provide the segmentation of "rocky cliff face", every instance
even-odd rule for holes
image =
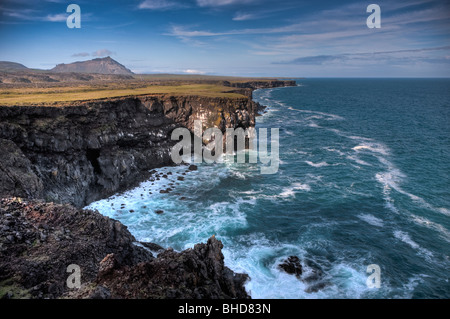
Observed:
[[[171,249],[164,249],[153,244],[137,243],[126,227],[119,222],[104,216],[94,211],[77,209],[69,205],[60,205],[35,201],[25,201],[15,198],[0,199],[0,299],[7,298],[140,298],[249,298],[243,286],[248,277],[241,274],[236,274],[223,265],[222,242],[213,237],[206,242],[182,252],[176,252]],[[68,265],[77,265],[79,269],[81,288],[68,287],[67,280],[70,274],[67,270]],[[145,247],[147,246],[159,251],[157,256]]]
[[[283,87],[292,86],[297,86],[296,81],[292,80],[273,80],[271,81],[254,81],[238,82],[234,82],[224,81],[223,85],[227,86],[239,88],[248,88],[252,90],[256,89],[271,88]]]
[[[172,130],[178,127],[193,128],[194,120],[202,120],[205,127],[219,127],[223,132],[228,127],[241,127],[246,128],[255,124],[256,104],[247,98],[235,99],[188,96],[184,97],[164,96],[141,96],[88,102],[62,107],[0,107],[0,154],[5,160],[0,162],[0,169],[3,173],[0,177],[0,195],[25,196],[29,198],[39,198],[62,203],[70,203],[80,207],[98,199],[106,197],[131,186],[147,177],[150,169],[172,164],[170,153],[171,146],[177,142],[170,139]],[[28,176],[26,181],[19,176]]]
[[[12,107],[0,106],[0,197],[17,196],[27,199],[7,198],[0,199],[0,298],[54,298],[58,297],[81,298],[249,298],[243,286],[248,276],[234,273],[223,265],[222,243],[213,237],[205,244],[198,244],[193,249],[177,252],[149,243],[136,244],[136,240],[121,223],[103,216],[97,212],[81,210],[68,204],[61,205],[48,202],[70,203],[81,207],[95,200],[106,197],[146,179],[150,169],[171,164],[170,149],[177,142],[170,139],[172,130],[178,127],[193,129],[194,120],[202,120],[205,127],[217,127],[221,129],[254,126],[258,105],[251,101],[251,89],[244,86],[236,89],[249,97],[228,99],[191,96],[143,96],[91,101],[66,106],[44,107]],[[70,263],[79,265],[84,275],[81,290],[71,291],[66,287],[67,267]],[[160,251],[157,257],[144,247]]]

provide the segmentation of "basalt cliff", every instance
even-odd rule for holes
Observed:
[[[227,84],[243,94],[242,98],[158,95],[130,96],[112,99],[85,101],[65,105],[45,106],[0,106],[0,197],[4,198],[0,206],[0,295],[12,297],[40,297],[163,298],[248,298],[243,285],[247,276],[235,274],[224,266],[220,241],[214,238],[187,251],[180,252],[164,249],[155,257],[144,244],[136,244],[136,239],[118,222],[91,211],[83,211],[80,207],[136,185],[150,176],[149,170],[162,166],[173,165],[170,154],[171,147],[178,141],[171,141],[171,132],[178,127],[193,129],[194,120],[202,120],[204,127],[217,127],[223,131],[227,128],[247,128],[255,125],[255,117],[260,106],[250,99],[254,88],[289,86],[295,85],[295,81],[273,81],[264,83]],[[67,261],[83,266],[85,282],[92,283],[75,292],[69,291],[65,284]]]

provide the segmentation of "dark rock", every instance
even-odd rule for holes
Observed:
[[[177,180],[182,181],[184,181],[185,178],[183,176],[179,176],[178,175]]]
[[[109,254],[100,262],[99,267],[98,276],[100,276],[104,277],[111,273],[117,267],[118,263],[116,259],[114,254],[112,253],[113,254]]]
[[[302,274],[302,266],[300,262],[300,259],[296,256],[290,256],[280,264],[277,266],[284,271],[289,274],[295,275],[298,279]]]
[[[165,212],[162,210],[155,210],[155,213],[158,214],[162,214]]]
[[[114,271],[111,275],[99,278],[97,284],[108,288],[113,298],[157,298],[161,296],[165,298],[179,298],[183,299],[202,298],[238,298],[243,299],[250,298],[243,287],[248,275],[235,274],[224,265],[222,252],[223,244],[214,237],[210,237],[206,244],[197,244],[194,248],[179,252],[168,249],[162,252],[155,258],[150,261],[138,264],[133,267],[123,267]],[[173,283],[177,283],[175,289]]]
[[[329,282],[321,281],[316,283],[315,283],[312,285],[308,286],[305,290],[305,292],[310,293],[314,293],[319,291],[329,286],[330,286],[330,284]]]
[[[96,286],[94,290],[87,298],[88,299],[110,299],[111,297],[111,292],[106,288],[102,286]]]
[[[195,171],[199,168],[195,165],[190,165],[188,168],[189,171]]]
[[[42,198],[43,194],[44,186],[41,179],[37,177],[34,171],[31,169],[32,165],[29,159],[25,156],[21,150],[14,142],[0,138],[0,196],[14,195],[15,196],[31,198]]]
[[[152,251],[159,252],[166,250],[161,246],[155,243],[147,242],[140,242],[141,244]]]
[[[206,244],[197,244],[194,248],[179,252],[169,249],[164,250],[161,246],[149,243],[142,243],[143,247],[136,245],[136,240],[120,222],[101,215],[95,211],[77,209],[72,206],[13,199],[0,199],[0,210],[9,214],[20,211],[12,230],[26,235],[25,238],[38,238],[42,232],[32,226],[41,223],[48,225],[47,240],[37,244],[28,245],[24,243],[2,244],[0,251],[0,279],[15,287],[12,295],[7,289],[0,298],[16,298],[16,291],[23,291],[18,297],[28,294],[33,298],[163,298],[249,298],[243,286],[249,276],[234,273],[224,265],[221,242],[212,236]],[[66,285],[67,274],[66,267],[71,264],[79,265],[82,272],[82,287],[78,289],[69,289]],[[58,241],[53,238],[70,231],[71,238],[63,237]],[[145,247],[161,252],[156,259]],[[0,244],[6,240],[6,235],[0,232]],[[0,214],[0,224],[10,217]]]

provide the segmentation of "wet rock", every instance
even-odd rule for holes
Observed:
[[[155,210],[155,213],[158,214],[162,214],[165,212],[162,210]]]
[[[330,286],[330,284],[329,282],[321,281],[316,283],[315,283],[309,286],[305,289],[305,292],[310,293],[315,293],[329,286]]]
[[[177,180],[182,181],[184,181],[185,178],[183,176],[179,176],[178,175]]]
[[[191,164],[188,168],[189,171],[195,171],[199,168],[197,166],[192,164],[192,166]]]
[[[278,265],[278,269],[279,268],[286,272],[286,273],[294,275],[299,279],[302,274],[302,266],[300,262],[300,259],[296,256],[290,256],[280,264]]]

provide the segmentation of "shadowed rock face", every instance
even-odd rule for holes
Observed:
[[[246,98],[235,99],[196,97],[150,96],[143,96],[87,102],[65,107],[0,107],[0,139],[9,140],[0,144],[0,149],[14,155],[19,161],[14,160],[4,161],[1,167],[15,172],[22,171],[29,176],[38,179],[28,183],[17,184],[9,180],[0,190],[0,196],[22,196],[26,194],[28,198],[43,198],[49,201],[72,204],[81,207],[91,202],[111,195],[121,190],[131,187],[148,177],[150,169],[173,164],[170,154],[171,148],[177,141],[171,141],[171,132],[178,127],[186,127],[192,130],[194,120],[202,120],[205,127],[218,127],[224,132],[226,128],[255,126],[256,104]]]
[[[71,206],[9,198],[0,200],[0,294],[0,298],[56,298],[60,297],[79,298],[249,298],[243,287],[247,275],[235,274],[224,265],[221,242],[214,237],[210,238],[206,244],[197,244],[194,248],[179,252],[159,247],[160,253],[156,258],[147,248],[136,245],[136,240],[121,223],[93,211],[77,209]],[[72,264],[79,265],[81,272],[81,289],[68,289],[66,282],[68,277],[67,266]]]

